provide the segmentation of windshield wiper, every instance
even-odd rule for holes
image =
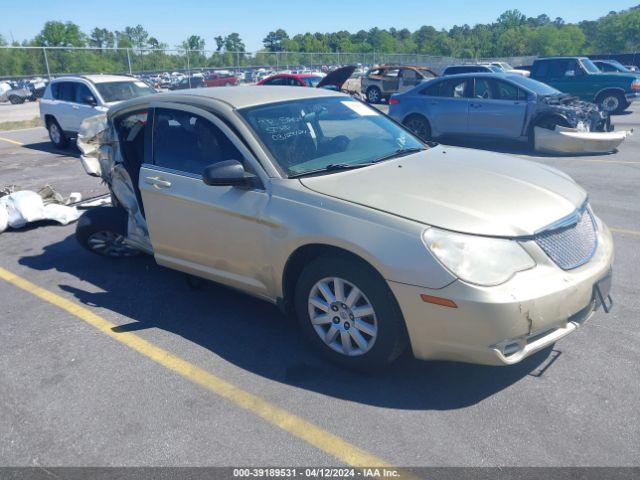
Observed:
[[[296,178],[304,176],[309,175],[325,172],[336,171],[340,171],[360,168],[375,164],[372,162],[365,162],[361,163],[352,164],[342,163],[330,164],[322,168],[307,171],[291,175],[287,178]]]
[[[391,153],[378,158],[370,163],[376,163],[404,156],[421,151],[426,150],[424,147],[413,147],[409,148],[400,148]]]

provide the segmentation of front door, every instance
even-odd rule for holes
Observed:
[[[476,134],[516,139],[523,135],[523,128],[527,105],[527,94],[516,86],[505,81],[484,77],[476,77],[474,84],[474,93],[469,105],[469,116],[468,125],[470,134]]]
[[[208,186],[201,180],[204,167],[220,161],[232,159],[241,161],[247,170],[257,174],[260,167],[245,147],[220,119],[204,110],[176,105],[175,108],[157,108],[154,115],[152,163],[142,165],[139,182],[150,236],[156,260],[160,264],[245,290],[259,296],[268,297],[267,287],[268,281],[264,276],[265,255],[263,242],[264,228],[260,220],[270,197],[263,187],[243,188],[224,186]]]

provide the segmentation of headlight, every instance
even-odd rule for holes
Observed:
[[[512,240],[499,239],[455,233],[429,227],[423,234],[423,239],[428,248],[440,261],[447,268],[458,277],[467,282],[487,286],[496,285],[506,282],[517,272],[532,268],[536,265],[534,261],[518,243]]]

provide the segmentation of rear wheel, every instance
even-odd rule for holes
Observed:
[[[379,103],[381,101],[382,97],[381,90],[377,87],[373,86],[368,88],[366,92],[367,102],[373,104]]]
[[[58,123],[55,119],[51,118],[47,123],[47,127],[50,139],[53,144],[58,148],[65,148],[68,144],[69,140],[66,136]]]
[[[329,359],[345,366],[361,370],[375,370],[391,363],[403,352],[407,345],[407,335],[403,319],[394,296],[380,275],[368,265],[347,257],[332,257],[324,256],[314,260],[303,271],[297,283],[295,294],[295,309],[300,326],[312,344]]]
[[[411,115],[404,120],[403,125],[405,126],[413,132],[420,138],[425,141],[430,141],[432,137],[431,127],[427,119],[421,115],[413,114],[415,115]]]
[[[8,98],[11,104],[20,104],[24,103],[24,98],[16,95],[12,95]]]
[[[626,109],[628,105],[625,96],[619,92],[611,91],[609,92],[605,92],[599,95],[596,101],[601,107],[605,111],[610,114],[615,114],[622,113]]]
[[[80,218],[76,227],[76,238],[83,247],[95,254],[111,258],[131,257],[141,254],[139,250],[127,244],[125,240],[127,231],[127,214],[124,209],[116,207],[99,207],[86,211]]]

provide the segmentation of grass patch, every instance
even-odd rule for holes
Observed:
[[[4,122],[0,122],[0,131],[35,127],[41,125],[40,117],[35,117],[30,120],[12,121]]]

